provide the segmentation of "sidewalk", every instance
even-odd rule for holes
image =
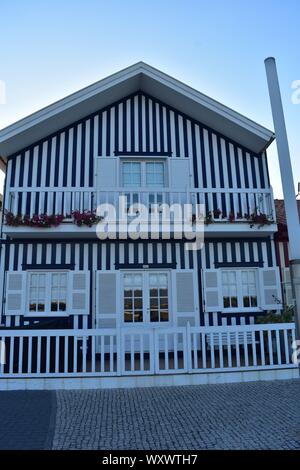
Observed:
[[[300,380],[259,382],[237,384],[206,385],[183,387],[105,390],[41,392],[0,392],[0,449],[40,449],[44,448],[61,449],[177,449],[300,449]]]

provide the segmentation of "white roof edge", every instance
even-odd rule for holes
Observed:
[[[222,114],[229,119],[233,120],[240,124],[242,123],[247,126],[255,133],[261,133],[261,137],[262,136],[269,138],[274,135],[274,132],[270,130],[250,119],[238,112],[234,110],[212,98],[202,93],[190,86],[184,83],[153,67],[148,65],[141,62],[148,72],[149,71],[154,77],[158,76],[161,81],[170,81],[169,86],[173,87],[173,84],[181,90],[181,92],[186,94],[198,101],[202,100],[202,103],[212,110]]]
[[[0,142],[2,142],[2,136],[8,138],[7,136],[11,137],[14,132],[18,130],[18,133],[34,125],[36,121],[40,122],[43,118],[46,119],[76,104],[78,104],[86,99],[91,97],[127,78],[136,75],[136,67],[141,63],[137,63],[100,80],[69,95],[27,116],[0,130]]]
[[[77,105],[111,87],[141,74],[149,77],[160,82],[164,85],[212,111],[224,117],[224,118],[254,134],[266,142],[265,149],[275,137],[273,132],[250,119],[176,79],[161,71],[141,61],[140,61],[96,82],[57,101],[0,130],[0,145],[6,141],[50,118]]]

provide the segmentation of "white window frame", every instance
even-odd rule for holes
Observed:
[[[25,309],[25,316],[32,317],[64,317],[68,316],[68,306],[70,309],[70,304],[71,304],[69,295],[70,293],[70,278],[68,270],[38,270],[34,270],[26,271],[26,289],[25,302],[26,300]],[[30,311],[29,307],[30,295],[30,278],[32,274],[46,274],[45,285],[45,291],[46,289],[45,298],[45,312],[36,312]],[[52,274],[67,274],[66,291],[67,295],[66,296],[67,306],[66,311],[51,311],[51,293],[52,285],[50,281]]]
[[[119,172],[120,186],[125,189],[129,191],[135,191],[137,192],[142,189],[147,189],[149,192],[157,190],[163,190],[168,187],[169,175],[169,170],[168,161],[166,158],[156,157],[158,158],[148,157],[150,158],[141,157],[135,156],[137,157],[132,157],[120,158],[120,170]],[[124,186],[123,175],[123,163],[140,163],[141,167],[141,186]],[[146,167],[147,163],[162,163],[164,168],[164,180],[163,185],[147,185],[146,176]]]
[[[121,317],[121,324],[125,327],[130,327],[130,328],[147,326],[151,327],[160,327],[169,326],[175,321],[174,315],[171,315],[173,311],[172,304],[172,282],[171,271],[167,269],[125,269],[121,271]],[[134,274],[142,274],[143,305],[143,322],[124,322],[124,274]],[[168,321],[150,322],[150,291],[149,274],[163,274],[167,274],[168,284]]]
[[[221,301],[222,313],[250,312],[259,312],[263,309],[260,307],[261,303],[261,296],[259,286],[259,273],[257,268],[240,267],[242,268],[220,268],[220,278],[222,281],[222,272],[236,272],[237,300],[238,303],[237,307],[233,307],[227,308],[224,307],[223,290],[223,286],[221,281]],[[257,299],[257,307],[244,307],[243,304],[242,281],[242,271],[250,271],[254,272],[255,276],[256,289]]]

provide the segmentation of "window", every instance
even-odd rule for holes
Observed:
[[[29,279],[28,284],[29,285],[28,298],[28,314],[61,314],[67,311],[68,273],[66,272],[28,272]]]
[[[224,308],[235,308],[238,306],[237,291],[237,279],[236,272],[232,271],[223,271],[222,274],[223,296],[223,304]]]
[[[65,312],[67,304],[67,273],[52,273],[51,276],[51,312]]]
[[[141,272],[135,271],[135,272],[123,274],[123,297],[124,319],[124,323],[136,323],[147,322],[156,323],[169,321],[169,276],[167,272]]]
[[[146,165],[146,186],[156,186],[163,187],[164,185],[164,163],[160,162],[147,162]]]
[[[29,301],[29,312],[45,312],[46,298],[46,274],[39,273],[39,274],[30,274]]]
[[[143,322],[143,281],[142,274],[134,274],[124,274],[124,320],[126,322]]]
[[[163,322],[168,321],[168,277],[166,273],[157,273],[155,274],[149,274],[150,281],[149,283],[150,285],[150,322]]]
[[[256,279],[255,272],[253,271],[242,271],[241,276],[242,274],[242,287],[243,303],[243,307],[257,307],[257,298]]]
[[[124,187],[130,187],[134,188],[141,187],[165,187],[165,163],[161,161],[153,161],[149,162],[143,161],[126,161],[122,163],[122,182]]]
[[[140,187],[142,183],[141,174],[141,163],[139,162],[123,162],[122,168],[123,172],[122,177],[123,175],[123,186],[126,187]]]
[[[223,307],[224,309],[249,308],[258,308],[257,283],[257,272],[254,270],[222,270],[222,289]]]

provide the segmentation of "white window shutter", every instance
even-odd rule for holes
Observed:
[[[104,189],[111,190],[117,187],[117,165],[118,159],[115,157],[97,157],[97,173],[96,177],[97,185],[97,189],[100,190]]]
[[[280,282],[279,267],[269,268],[259,269],[259,281],[261,297],[261,303],[260,307],[264,310],[276,310],[282,308],[281,290],[280,286]]]
[[[190,314],[194,315],[197,308],[197,297],[196,299],[197,292],[196,285],[195,287],[194,273],[191,269],[186,271],[173,271],[173,287],[175,290],[175,298],[177,314]]]
[[[179,190],[183,191],[187,190],[190,186],[190,175],[189,162],[189,158],[174,158],[169,158],[170,170],[170,186],[171,190]]]
[[[70,289],[70,297],[69,306],[67,310],[69,314],[76,314],[89,315],[90,283],[90,273],[87,271],[69,271],[70,281],[69,285]]]
[[[119,271],[98,271],[97,274],[97,296],[96,311],[98,315],[104,315],[108,314],[115,315],[117,314],[118,299],[117,298],[120,294],[118,286],[119,284]]]
[[[7,272],[6,281],[6,294],[5,311],[6,315],[24,315],[26,307],[25,305],[26,291],[26,271],[19,271],[17,272]]]
[[[203,270],[203,276],[204,298],[204,310],[207,312],[215,312],[223,310],[222,301],[222,295],[220,277],[221,272],[215,269]]]

